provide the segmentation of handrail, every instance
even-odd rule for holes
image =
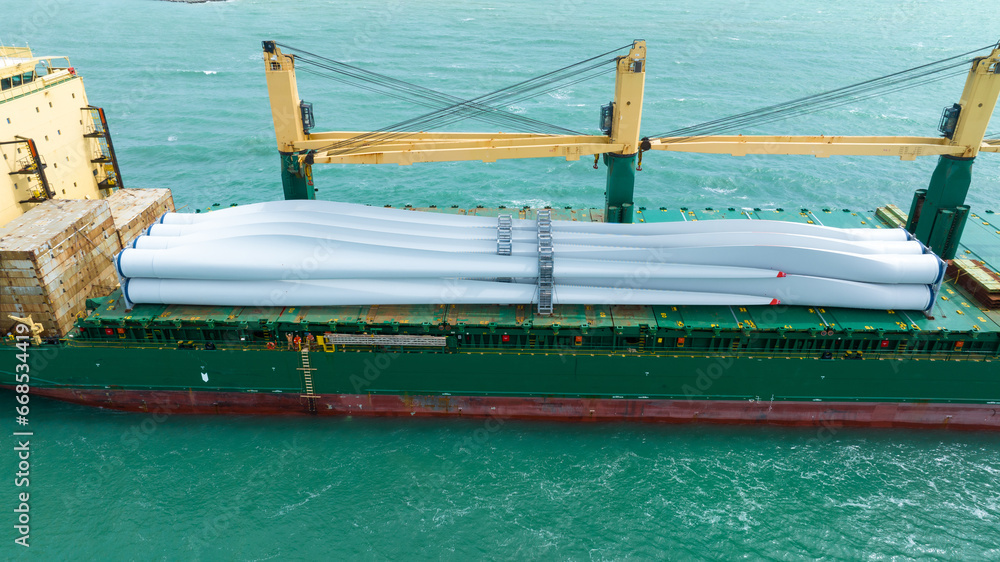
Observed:
[[[56,85],[76,77],[76,75],[67,69],[60,69],[59,71],[40,77],[26,84],[22,84],[5,90],[0,90],[0,103],[13,100],[45,89]]]

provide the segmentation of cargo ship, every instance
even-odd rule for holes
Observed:
[[[640,135],[646,45],[641,40],[576,67],[610,61],[616,77],[614,100],[600,111],[602,135],[556,132],[503,112],[499,93],[464,101],[267,40],[262,52],[276,133],[287,213],[317,211],[311,166],[324,163],[397,163],[537,157],[594,158],[608,166],[604,208],[460,208],[456,206],[334,211],[338,226],[349,219],[444,225],[459,218],[496,235],[486,261],[535,259],[536,274],[488,269],[489,290],[531,288],[526,298],[479,302],[454,288],[464,275],[444,276],[445,291],[419,298],[414,287],[358,302],[358,283],[321,285],[312,301],[298,302],[280,291],[257,297],[237,294],[250,280],[236,277],[220,287],[214,279],[136,279],[129,273],[141,257],[170,245],[156,234],[176,225],[216,222],[264,210],[218,210],[203,215],[175,214],[168,191],[123,189],[104,113],[86,103],[79,77],[67,62],[30,81],[42,61],[23,51],[3,51],[0,140],[22,158],[5,158],[12,179],[0,224],[5,344],[0,348],[2,387],[30,384],[30,394],[109,409],[158,413],[464,417],[977,429],[1000,429],[1000,223],[992,209],[973,210],[964,204],[975,156],[1000,150],[1000,142],[983,138],[1000,90],[1000,48],[946,63],[970,66],[964,93],[942,118],[939,137],[719,136],[719,122],[669,135]],[[750,295],[752,283],[738,283],[717,302],[689,286],[693,299],[649,301],[601,296],[588,301],[559,283],[560,233],[611,228],[672,232],[697,224],[696,238],[738,220],[768,235],[804,231],[892,234],[941,267],[941,274],[917,287],[927,298],[895,308],[858,300],[854,290],[781,300],[773,284]],[[634,207],[634,173],[648,150],[744,154],[939,156],[929,187],[917,189],[908,213],[890,204],[873,211],[836,209]],[[376,88],[406,88],[432,111],[422,118],[374,132],[314,132],[312,106],[300,100],[294,72],[303,63],[362,80]],[[463,117],[538,129],[530,133],[425,133],[422,125]],[[49,99],[69,113],[58,136],[72,135],[77,160],[40,141],[51,119],[37,117]],[[815,104],[835,104],[840,98],[824,95],[764,108],[757,121]],[[72,178],[53,178],[57,160],[60,174],[85,175],[87,193],[58,193]],[[904,289],[880,284],[883,297],[888,304]],[[774,284],[795,276],[768,265]],[[285,276],[269,283],[302,281],[290,265]],[[523,82],[505,94],[522,95],[529,89]],[[179,253],[178,268],[198,261]],[[898,87],[899,73],[883,82],[886,88]],[[770,244],[745,242],[748,253]],[[264,223],[235,221],[251,231]],[[738,126],[751,117],[743,113],[729,123]],[[270,230],[301,229],[303,223]]]

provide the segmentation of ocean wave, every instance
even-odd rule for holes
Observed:
[[[525,199],[523,200],[513,200],[510,202],[512,207],[525,207],[525,206],[537,209],[543,208],[547,206],[551,206],[551,202],[547,200],[537,199]]]

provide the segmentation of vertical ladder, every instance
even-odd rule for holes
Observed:
[[[16,169],[8,175],[25,175],[35,180],[35,184],[28,183],[28,189],[31,196],[25,200],[19,201],[19,203],[35,203],[54,198],[55,194],[49,186],[44,170],[46,166],[42,161],[33,139],[17,136],[14,141],[0,142],[0,145],[12,144],[17,145],[23,144],[27,151],[27,155],[16,160]],[[20,153],[21,147],[16,147]]]
[[[114,190],[123,187],[119,168],[106,118],[102,108],[92,106],[88,106],[82,109],[87,112],[90,119],[84,137],[96,140],[96,148],[91,162],[99,165],[104,177],[98,180],[98,187],[103,190]]]
[[[307,399],[309,412],[315,414],[316,412],[316,398],[318,397],[314,392],[314,387],[312,373],[317,369],[310,367],[309,350],[308,342],[303,341],[300,354],[302,366],[298,368],[303,374],[305,394],[300,395]]]

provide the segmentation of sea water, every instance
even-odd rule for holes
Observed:
[[[0,557],[20,559],[204,560],[488,558],[598,560],[665,558],[1000,559],[1000,438],[993,434],[836,428],[794,429],[627,424],[576,424],[486,420],[218,417],[120,413],[36,400],[31,403],[31,548],[15,546],[15,439],[4,439]],[[269,39],[468,99],[644,38],[648,47],[643,134],[654,134],[873,78],[989,45],[998,39],[998,18],[987,2],[925,0],[820,2],[805,0],[615,3],[580,0],[449,2],[434,0],[370,2],[250,0],[197,4],[136,0],[4,0],[0,8],[0,43],[32,46],[37,55],[66,55],[84,78],[91,103],[105,108],[126,187],[169,187],[178,207],[188,211],[281,198],[279,170],[259,41]],[[913,190],[927,186],[935,158],[906,162],[890,157],[718,156],[649,152],[636,181],[636,206],[839,208],[869,210],[889,202],[907,209]],[[380,205],[603,206],[604,173],[589,160],[540,159],[394,166],[316,166],[318,198]],[[741,132],[765,134],[935,135],[941,109],[959,100],[965,77],[960,77]],[[372,130],[422,114],[427,110],[302,73],[299,95],[314,104],[318,130]],[[612,73],[511,107],[517,113],[590,134],[598,133],[599,107],[613,97]],[[986,153],[976,163],[969,201],[977,211],[998,207],[1000,158]],[[480,122],[465,121],[449,130],[490,130]],[[15,432],[13,398],[9,393],[9,430]]]

